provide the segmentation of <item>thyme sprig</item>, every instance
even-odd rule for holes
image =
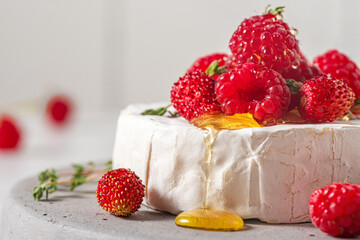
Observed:
[[[112,162],[113,161],[109,161],[105,163],[104,169],[96,169],[94,163],[90,162],[87,167],[79,164],[73,164],[73,171],[69,172],[57,173],[55,169],[47,169],[38,175],[39,185],[35,186],[33,190],[33,196],[36,201],[41,200],[45,193],[46,200],[48,199],[48,195],[58,190],[58,185],[69,184],[69,190],[72,191],[77,187],[87,182],[89,182],[99,178],[108,171],[111,170]],[[59,181],[59,179],[65,177],[71,177],[70,179],[64,180]]]

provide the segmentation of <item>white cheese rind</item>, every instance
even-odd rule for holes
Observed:
[[[314,190],[335,181],[342,182],[347,176],[349,182],[360,185],[360,149],[357,145],[360,141],[360,120],[325,124],[282,125],[260,128],[250,128],[233,131],[220,131],[213,144],[213,159],[209,166],[205,162],[205,148],[204,139],[207,132],[192,126],[182,118],[171,118],[155,116],[141,116],[139,113],[146,109],[161,106],[166,104],[148,104],[146,105],[131,105],[120,113],[114,151],[113,168],[123,167],[132,169],[146,183],[146,204],[156,209],[176,214],[186,210],[203,207],[206,202],[208,207],[233,212],[244,218],[257,218],[270,223],[292,223],[309,221],[308,200]],[[211,181],[207,189],[206,180]]]

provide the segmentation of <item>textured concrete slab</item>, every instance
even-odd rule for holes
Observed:
[[[256,220],[245,220],[246,229],[235,232],[219,232],[196,230],[178,227],[174,222],[175,215],[152,210],[144,206],[138,212],[127,218],[122,218],[111,215],[106,212],[98,205],[95,194],[96,182],[90,183],[80,187],[75,192],[70,192],[63,187],[50,196],[49,200],[37,202],[32,199],[32,189],[38,183],[35,177],[20,182],[13,188],[3,210],[2,223],[0,227],[1,239],[81,239],[140,239],[170,239],[174,240],[187,239],[249,239],[253,240],[262,239],[290,239],[294,240],[313,239],[334,239],[314,227],[311,223],[297,224],[286,224],[278,225],[266,224]]]

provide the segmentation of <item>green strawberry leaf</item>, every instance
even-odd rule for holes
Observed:
[[[355,105],[356,105],[360,104],[360,98],[357,98],[355,101]]]
[[[295,95],[299,93],[299,91],[300,87],[304,84],[303,83],[296,81],[292,79],[286,79],[286,84],[288,87],[291,93],[291,94]]]
[[[280,6],[274,9],[271,9],[270,6],[272,5],[268,5],[265,10],[265,14],[271,13],[275,15],[281,15],[285,10],[284,11],[285,6]]]
[[[226,66],[220,67],[219,64],[220,60],[216,60],[212,62],[207,69],[205,73],[206,74],[211,77],[214,75],[220,75],[227,72],[227,68]]]

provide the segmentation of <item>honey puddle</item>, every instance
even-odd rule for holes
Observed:
[[[211,181],[211,167],[213,156],[212,146],[219,132],[223,130],[236,130],[244,128],[257,127],[261,127],[253,118],[251,114],[237,114],[229,116],[219,113],[215,114],[211,114],[203,115],[193,120],[191,123],[200,128],[206,130],[204,137],[205,151],[204,162],[205,167],[204,171],[205,175],[205,186],[204,206],[200,208],[183,212],[176,217],[175,222],[178,226],[208,230],[233,231],[244,228],[244,222],[238,215],[228,212],[208,208],[207,203],[209,186]]]

